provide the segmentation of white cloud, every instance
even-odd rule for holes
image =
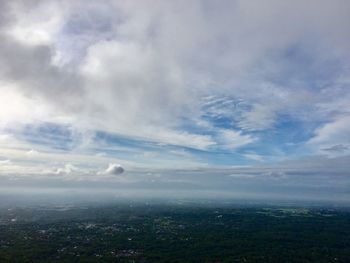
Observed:
[[[45,103],[43,103],[39,100],[31,99],[20,93],[15,85],[5,82],[1,81],[0,77],[0,89],[1,93],[0,100],[1,109],[0,114],[0,128],[12,126],[12,127],[27,122],[32,122],[36,120],[44,120],[48,119],[51,114],[50,109]]]
[[[11,164],[11,160],[6,159],[8,160],[0,160],[0,166],[7,165]]]
[[[25,153],[28,157],[33,158],[39,157],[38,156],[40,153],[37,151],[33,149],[30,150]]]
[[[151,48],[142,46],[133,42],[105,41],[95,45],[90,48],[85,62],[82,66],[82,71],[88,82],[87,90],[88,100],[91,106],[89,117],[98,114],[102,115],[94,120],[93,125],[112,131],[153,141],[202,149],[216,143],[208,136],[190,133],[181,129],[180,117],[189,99],[183,90],[181,75],[176,65],[168,64],[161,62],[157,51]],[[97,93],[96,86],[100,87]]]
[[[123,173],[124,173],[124,169],[121,165],[113,163],[111,163],[107,168],[107,169],[101,172],[98,173],[101,175],[119,175]]]
[[[221,129],[219,137],[219,139],[224,147],[226,147],[230,149],[236,149],[245,145],[252,143],[257,139],[247,134],[242,134],[242,132],[238,131],[231,130],[225,129]]]
[[[243,112],[241,119],[239,122],[239,125],[242,129],[247,130],[263,130],[267,129],[272,128],[275,123],[276,113],[276,109],[272,108],[271,105],[267,105],[255,104],[251,110]]]
[[[307,142],[309,146],[318,151],[322,151],[330,153],[336,153],[333,151],[328,150],[331,149],[338,145],[343,145],[342,149],[346,151],[346,146],[350,144],[350,116],[344,115],[346,116],[341,116],[335,119],[334,121],[327,123],[315,131],[315,135]],[[339,151],[336,152],[339,153]]]
[[[344,49],[348,34],[341,35],[344,8],[326,2],[306,4],[300,2],[281,4],[277,1],[268,1],[265,7],[256,9],[256,4],[242,1],[213,4],[194,1],[190,3],[154,2],[151,9],[147,1],[141,4],[116,2],[101,4],[94,2],[88,4],[78,1],[74,5],[65,0],[60,4],[56,1],[38,1],[31,6],[13,2],[15,17],[7,28],[12,32],[14,27],[26,31],[16,35],[27,36],[20,44],[11,45],[18,51],[16,57],[26,57],[26,61],[34,60],[35,64],[18,66],[15,58],[3,56],[5,60],[29,77],[24,78],[19,88],[31,92],[31,98],[44,96],[50,106],[55,105],[55,112],[61,114],[60,118],[68,117],[70,124],[91,128],[103,128],[107,130],[167,143],[204,149],[215,144],[212,138],[183,130],[182,118],[199,120],[198,96],[209,93],[224,93],[232,96],[243,97],[252,108],[243,114],[239,121],[240,127],[247,130],[263,130],[273,127],[278,112],[289,112],[300,105],[299,97],[284,87],[256,86],[272,75],[279,64],[266,56],[270,51],[282,52],[307,38],[310,42],[316,34],[318,43],[328,42],[328,33],[332,32],[334,43],[328,43]],[[83,42],[88,55],[80,54],[80,66],[83,76],[72,67],[73,73],[52,66],[54,55],[49,53],[51,49],[65,57],[64,47],[66,38],[72,38],[76,42]],[[269,60],[267,71],[256,71],[255,66],[262,60]],[[100,32],[104,32],[100,39],[87,40]],[[30,68],[46,69],[35,75]],[[285,20],[279,21],[275,13],[284,14]],[[82,11],[80,17],[72,19],[77,10]],[[34,113],[35,119],[49,118]],[[96,24],[101,25],[100,30],[91,28]],[[186,10],[179,13],[171,11],[176,9]],[[8,46],[4,52],[11,53]],[[279,103],[274,100],[274,96],[278,97]],[[11,117],[18,119],[11,111]],[[54,85],[50,90],[45,87]],[[122,17],[115,20],[110,17]],[[24,108],[19,114],[25,113]],[[101,123],[100,119],[108,120]],[[69,57],[75,54],[65,54]]]
[[[72,164],[67,164],[63,167],[65,168],[59,168],[55,170],[57,171],[53,172],[58,175],[72,175],[70,174],[81,172],[81,170],[77,167]]]
[[[27,3],[15,1],[11,1],[11,9],[13,17],[11,18],[17,21],[7,28],[6,32],[18,40],[27,44],[36,45],[47,44],[51,44],[55,35],[62,25],[64,16],[64,6],[58,1],[35,1],[37,2],[30,1]]]
[[[249,159],[261,162],[264,160],[264,157],[261,155],[253,153],[246,153],[242,155],[244,156],[244,157]]]

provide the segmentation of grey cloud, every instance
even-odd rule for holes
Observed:
[[[336,144],[338,145],[334,145],[330,147],[322,149],[322,150],[332,152],[343,152],[349,149],[349,147],[345,145],[341,144]]]
[[[81,99],[84,95],[84,91],[81,86],[81,81],[76,73],[72,73],[62,68],[57,67],[51,64],[52,54],[52,50],[50,46],[43,45],[39,46],[30,46],[26,45],[0,34],[1,45],[0,52],[1,59],[0,62],[0,73],[3,80],[16,83],[19,90],[28,97],[42,98],[53,104],[58,111],[76,109],[82,106]]]
[[[183,127],[188,123],[196,123],[206,115],[199,98],[208,95],[228,96],[244,101],[249,107],[240,109],[239,118],[229,114],[224,115],[247,131],[265,130],[273,127],[280,114],[290,115],[295,119],[311,118],[317,121],[324,112],[319,112],[318,105],[330,100],[320,90],[324,89],[324,85],[312,82],[312,77],[317,75],[324,66],[334,62],[343,72],[350,53],[349,44],[350,34],[346,26],[349,22],[349,3],[342,1],[301,1],[283,2],[270,0],[261,5],[256,2],[238,1],[223,1],[212,3],[205,1],[144,1],[140,2],[110,1],[103,4],[97,1],[73,1],[61,1],[53,15],[64,21],[55,31],[49,43],[34,44],[19,41],[2,31],[0,38],[0,74],[4,82],[15,83],[19,92],[29,97],[42,99],[59,115],[69,119],[70,124],[82,129],[103,130],[159,142],[201,149],[220,146],[220,129],[213,123],[208,123],[208,129],[218,137],[190,132]],[[14,11],[0,20],[3,26],[15,25],[28,8],[34,16],[51,10],[45,7],[57,1],[13,1],[12,7]],[[67,60],[64,67],[55,64],[54,59],[58,53]],[[330,85],[337,80],[331,75]],[[77,10],[82,12],[81,16],[76,17]],[[309,70],[305,75],[303,65]],[[283,82],[285,76],[292,76]],[[8,5],[2,0],[0,5]]]
[[[124,169],[121,165],[117,164],[109,164],[109,165],[106,170],[105,170],[101,172],[100,173],[100,174],[105,175],[119,175],[123,173],[124,173]]]
[[[11,19],[11,13],[9,11],[9,1],[3,0],[1,0],[0,3],[0,10],[2,10],[2,12],[0,12],[0,31],[8,24],[10,23]]]

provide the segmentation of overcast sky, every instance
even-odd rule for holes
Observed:
[[[3,189],[26,187],[46,188],[55,187],[81,188],[144,189],[183,191],[212,191],[219,194],[309,198],[350,201],[350,2],[345,0],[285,1],[275,0],[253,1],[196,1],[138,1],[0,0],[0,183]]]

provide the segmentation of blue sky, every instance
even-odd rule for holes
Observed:
[[[306,198],[348,200],[350,149],[350,62],[349,4],[344,1],[279,1],[275,0],[257,1],[137,1],[38,1],[0,1],[0,179],[4,188],[31,186],[41,189],[51,187],[92,187],[98,183],[99,188],[162,189],[166,186],[174,190],[193,189],[237,196],[248,191],[253,196],[274,194],[274,198],[301,196]]]

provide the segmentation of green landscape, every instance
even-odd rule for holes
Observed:
[[[220,206],[187,204],[156,204],[126,203],[125,204],[98,206],[66,206],[10,207],[2,208],[0,214],[0,262],[350,262],[350,209],[314,207],[310,208],[225,205]]]

